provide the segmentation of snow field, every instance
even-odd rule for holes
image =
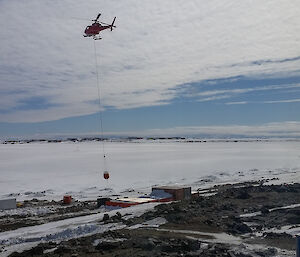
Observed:
[[[63,195],[67,193],[78,199],[94,199],[101,195],[108,195],[135,190],[135,193],[149,193],[152,185],[173,184],[179,184],[190,185],[195,189],[217,183],[234,182],[278,177],[282,182],[300,182],[300,142],[275,141],[271,142],[214,142],[198,143],[176,142],[132,142],[109,142],[105,143],[107,155],[107,167],[111,177],[107,181],[102,178],[104,168],[102,154],[102,145],[98,142],[73,143],[69,142],[57,143],[39,143],[6,145],[0,144],[0,198],[15,197],[19,200],[36,198],[43,199],[62,199]]]

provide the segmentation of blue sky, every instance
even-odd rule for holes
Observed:
[[[231,0],[194,1],[168,0],[140,1],[136,0],[112,1],[31,0],[27,1],[1,0],[0,5],[0,23],[6,24],[0,32],[0,98],[0,137],[57,135],[64,134],[99,134],[99,112],[94,53],[94,43],[92,39],[82,37],[83,29],[90,23],[76,18],[95,18],[98,9],[104,14],[100,17],[107,23],[116,15],[116,30],[103,32],[103,40],[96,41],[98,68],[100,83],[104,129],[106,134],[125,135],[190,135],[206,134],[262,136],[275,135],[300,136],[300,34],[299,1],[267,0],[262,2],[257,0],[239,2]]]

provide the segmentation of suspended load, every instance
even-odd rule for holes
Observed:
[[[104,179],[107,179],[105,180],[109,179],[109,172],[108,171],[104,171],[103,175]]]

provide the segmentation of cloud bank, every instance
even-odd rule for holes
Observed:
[[[256,77],[299,75],[300,55],[299,49],[300,35],[300,2],[295,0],[236,1],[232,0],[216,1],[192,0],[187,2],[181,0],[149,1],[127,0],[122,1],[94,0],[81,1],[61,0],[27,0],[1,0],[0,5],[0,22],[3,26],[0,32],[0,96],[0,122],[40,122],[94,113],[98,111],[93,41],[82,37],[83,30],[89,22],[72,18],[93,18],[101,11],[103,20],[109,23],[115,15],[117,28],[111,33],[106,30],[103,34],[103,40],[96,42],[103,106],[112,108],[121,109],[168,104],[179,95],[187,93],[179,86],[188,83],[239,76]],[[228,89],[232,92],[199,92],[199,101],[210,101],[229,98],[243,89]],[[259,89],[248,88],[246,93],[255,90],[269,90],[263,87]]]
[[[295,122],[291,121],[289,122],[279,122],[269,123],[257,125],[239,125],[217,126],[186,126],[170,128],[162,129],[152,129],[141,132],[131,132],[129,135],[128,132],[123,132],[123,135],[144,136],[196,136],[196,137],[200,136],[219,137],[223,138],[230,137],[248,137],[252,138],[265,137],[273,137],[281,138],[279,137],[292,138],[300,138],[300,122]],[[107,134],[113,134],[108,132]]]

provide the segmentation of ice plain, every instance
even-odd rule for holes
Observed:
[[[0,144],[0,198],[16,197],[18,201],[35,198],[42,199],[62,199],[63,194],[71,194],[74,198],[79,200],[94,199],[99,196],[118,194],[137,194],[149,193],[152,185],[184,184],[192,186],[192,189],[204,188],[213,184],[254,180],[278,178],[279,180],[273,180],[269,183],[300,182],[300,142],[279,140],[271,141],[250,141],[230,142],[218,141],[196,142],[159,140],[153,141],[140,140],[131,142],[105,142],[106,162],[106,168],[103,163],[101,142],[75,142],[12,144]],[[107,181],[103,179],[103,169],[108,169],[111,177]]]

